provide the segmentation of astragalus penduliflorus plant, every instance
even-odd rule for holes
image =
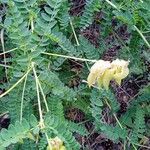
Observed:
[[[1,7],[5,10],[0,12],[1,47],[0,51],[0,88],[1,92],[0,97],[0,118],[6,114],[9,116],[10,120],[9,126],[0,130],[0,150],[10,149],[17,150],[69,150],[90,149],[86,141],[90,136],[94,132],[99,135],[103,134],[106,139],[110,139],[115,143],[121,143],[122,149],[137,149],[141,147],[149,148],[147,145],[149,134],[149,127],[147,119],[149,116],[149,98],[150,94],[149,85],[145,86],[132,101],[124,114],[119,115],[120,105],[116,98],[110,85],[110,81],[115,81],[116,85],[120,86],[124,79],[126,80],[134,74],[144,74],[148,68],[145,64],[145,54],[150,46],[147,36],[148,30],[149,14],[148,1],[142,1],[126,3],[119,1],[112,3],[111,1],[91,0],[86,0],[82,15],[80,16],[71,16],[69,12],[74,1],[62,0],[0,0]],[[93,22],[97,23],[98,28],[101,28],[103,33],[99,35],[99,46],[96,47],[87,40],[82,32],[86,30]],[[131,35],[126,43],[118,36],[110,25],[113,18],[117,19],[119,26],[126,25]],[[114,44],[120,45],[121,49],[116,57],[111,61],[106,61],[102,58],[104,52]],[[74,120],[74,116],[72,112],[68,115],[70,108],[81,110],[85,118],[81,121]],[[114,34],[115,40],[108,46],[105,42],[109,34]],[[102,12],[105,17],[95,20],[95,15]],[[88,130],[86,122],[91,124],[95,131]],[[106,109],[108,118],[112,118],[112,121],[107,121],[105,114]],[[87,79],[86,83],[81,81]],[[76,83],[76,79],[80,80]]]

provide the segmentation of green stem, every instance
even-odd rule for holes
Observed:
[[[107,3],[111,5],[111,6],[119,11],[120,11],[118,7],[110,1],[109,0],[105,0]]]
[[[32,66],[35,79],[36,85],[37,94],[38,106],[39,111],[40,121],[41,128],[45,127],[44,126],[44,123],[43,118],[41,104],[40,99],[39,88],[38,79],[35,68],[35,64],[36,63],[32,62]]]
[[[12,68],[14,68],[8,65],[0,64],[1,67]]]
[[[4,29],[2,29],[1,32],[1,43],[3,52],[4,54],[5,53],[5,49],[4,40]],[[5,68],[5,72],[7,83],[8,81],[8,73],[7,69],[6,65],[7,67],[6,59],[6,55],[5,54],[3,55],[4,57],[4,62]]]
[[[44,93],[43,89],[40,82],[38,78],[37,77],[39,87],[44,101],[47,113],[48,111],[49,113],[49,110],[47,102],[46,97]]]
[[[92,62],[94,63],[98,60],[93,60],[82,58],[80,58],[69,56],[59,54],[53,53],[42,52],[42,54],[53,56],[61,57],[71,59],[83,61]]]
[[[19,79],[15,84],[10,87],[7,91],[0,95],[0,99],[1,98],[6,95],[11,91],[21,82],[23,82],[21,81],[25,79],[24,78],[28,75],[32,68],[28,69],[28,71],[22,76],[23,77]]]
[[[135,30],[136,30],[144,41],[148,47],[149,48],[150,48],[150,44],[149,43],[144,36],[140,30],[134,25]]]
[[[21,100],[21,105],[20,118],[20,122],[22,122],[23,114],[23,104],[24,100],[25,90],[27,80],[27,76],[29,75],[26,75],[23,87],[22,95]]]
[[[0,57],[2,55],[4,55],[11,52],[16,50],[22,47],[26,46],[27,45],[22,45],[22,46],[14,48],[10,50],[6,51],[2,53],[0,53]]]
[[[34,28],[33,16],[31,19],[31,31],[33,34]]]
[[[48,136],[46,132],[45,135],[48,143],[49,149],[50,150],[52,150],[52,147]]]
[[[78,39],[73,25],[71,20],[70,19],[70,24],[75,38],[77,45],[78,47],[80,45]]]
[[[32,66],[35,79],[36,84],[37,94],[38,106],[40,119],[39,126],[42,128],[40,129],[44,129],[45,128],[45,124],[44,123],[42,111],[40,99],[40,93],[39,88],[40,88],[42,93],[43,90],[39,82],[39,81],[35,68],[35,64],[36,63],[32,62]],[[50,141],[49,143],[49,139],[47,133],[44,133],[46,137],[48,145],[50,149],[51,150],[52,150],[52,147]]]

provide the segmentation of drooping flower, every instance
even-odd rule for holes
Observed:
[[[114,80],[120,85],[121,84],[121,80],[128,76],[129,72],[128,65],[129,65],[129,61],[121,60],[117,59],[111,63],[113,68],[117,69],[116,70],[115,74],[114,75]]]
[[[95,85],[95,83],[99,77],[100,77],[104,74],[105,70],[111,67],[111,65],[109,61],[100,60],[96,62],[91,68],[90,73],[87,79],[87,81],[90,88],[94,83]]]
[[[109,85],[111,80],[115,80],[119,85],[121,84],[121,80],[125,78],[129,73],[129,71],[128,67],[129,61],[121,60],[118,59],[114,60],[114,61],[110,63],[109,61],[100,60],[95,63],[91,68],[90,73],[87,79],[87,81],[90,88],[93,84],[97,83],[99,87],[104,87],[107,91],[109,87]]]

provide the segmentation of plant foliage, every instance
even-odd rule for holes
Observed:
[[[85,127],[84,120],[89,120],[95,128],[95,132],[102,133],[108,138],[116,142],[123,141],[128,149],[136,148],[140,145],[144,144],[143,139],[149,137],[148,133],[149,127],[146,118],[149,118],[149,107],[150,87],[148,86],[142,90],[132,101],[124,114],[118,115],[120,104],[112,90],[97,89],[95,86],[90,89],[85,82],[88,75],[90,66],[97,60],[102,59],[107,49],[113,49],[114,44],[120,47],[115,57],[120,57],[121,59],[130,60],[130,75],[137,74],[147,74],[149,68],[145,62],[149,62],[148,51],[150,47],[148,34],[150,26],[150,0],[129,1],[127,0],[122,1],[118,0],[114,1],[86,0],[82,15],[80,16],[71,16],[69,12],[71,8],[70,2],[66,0],[0,0],[0,8],[4,6],[5,10],[0,11],[1,46],[0,53],[0,109],[0,116],[4,114],[8,114],[10,118],[10,124],[8,129],[1,129],[0,134],[0,150],[7,149],[12,149],[16,150],[20,149],[25,150],[39,149],[42,150],[47,149],[51,146],[49,141],[57,136],[60,139],[67,150],[79,150],[82,146],[79,141],[78,135],[87,138],[90,134]],[[95,24],[100,32],[97,38],[99,47],[92,44],[81,31],[85,31],[91,24]],[[84,113],[84,117],[83,122],[74,121],[74,115],[67,116],[68,112],[70,108],[76,108]],[[127,39],[123,39],[122,36],[115,32],[115,28],[118,29],[125,25],[127,32]],[[112,21],[116,20],[117,24],[113,29]],[[109,40],[107,36],[113,36],[116,40]],[[112,121],[108,121],[106,116],[110,117]],[[72,79],[79,79],[78,83]],[[102,17],[95,17],[100,14]]]

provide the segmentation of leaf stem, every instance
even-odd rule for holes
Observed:
[[[5,49],[4,40],[4,29],[5,28],[1,29],[1,42],[3,53],[5,53]],[[4,59],[4,63],[5,67],[4,65],[5,69],[5,73],[7,82],[8,82],[8,73],[6,65],[7,67],[6,56],[5,54],[3,55]]]
[[[38,105],[40,120],[40,124],[41,128],[44,128],[44,122],[43,118],[41,105],[40,98],[39,87],[37,74],[35,68],[35,64],[36,63],[32,62],[32,67],[35,79],[36,85],[37,95]]]
[[[135,30],[136,30],[144,41],[148,47],[149,48],[150,48],[150,44],[149,43],[146,39],[142,32],[138,29],[138,27],[134,25]]]
[[[23,104],[24,100],[25,90],[27,79],[28,73],[25,78],[24,84],[23,87],[22,95],[21,100],[21,104],[20,117],[20,122],[22,122],[23,114]]]
[[[108,0],[105,0],[106,2],[119,11],[121,11],[119,9],[115,4]]]
[[[22,47],[26,46],[27,45],[23,45],[18,47],[17,47],[9,50],[2,53],[0,53],[0,57],[2,55],[4,55],[11,52],[16,50]]]
[[[34,29],[34,25],[33,18],[32,16],[30,22],[31,20],[31,31],[33,34]]]
[[[80,45],[75,31],[71,18],[70,20],[70,24],[75,38],[77,45],[78,47]]]
[[[51,144],[49,140],[49,138],[46,132],[45,135],[48,143],[49,149],[52,150],[52,148]]]
[[[40,120],[39,125],[41,129],[44,129],[45,128],[44,119],[43,118],[41,104],[40,100],[40,96],[39,87],[41,90],[42,93],[43,91],[43,95],[44,94],[43,90],[39,81],[35,68],[35,64],[36,63],[32,62],[32,66],[35,79],[36,84],[37,94],[38,105]],[[46,132],[43,133],[45,134],[48,144],[48,145],[50,149],[51,150],[52,150],[52,147],[50,141],[49,143],[49,139],[48,136]]]
[[[32,68],[29,68],[27,72],[14,84],[10,87],[7,91],[0,95],[0,98],[4,97],[4,96],[14,89],[20,82],[23,82],[21,81],[25,79],[24,78],[28,75]]]
[[[53,56],[61,57],[71,59],[83,61],[92,62],[94,63],[98,60],[92,60],[83,58],[79,58],[71,56],[62,55],[60,54],[52,53],[42,52],[42,54]]]
[[[46,97],[44,93],[43,89],[40,82],[38,78],[37,77],[38,84],[43,98],[45,104],[46,110],[48,113],[49,111],[49,110],[47,102]]]
[[[1,67],[12,68],[14,67],[8,66],[10,65],[0,64]]]

